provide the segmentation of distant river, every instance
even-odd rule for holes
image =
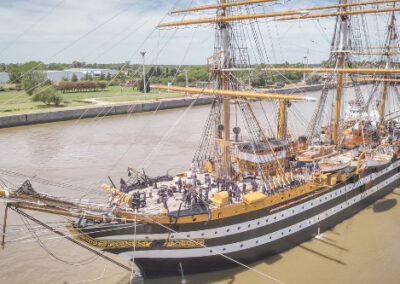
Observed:
[[[0,168],[35,176],[62,183],[74,184],[74,188],[53,186],[32,182],[36,190],[46,192],[69,199],[82,197],[99,202],[105,201],[106,197],[100,186],[108,181],[108,175],[118,182],[120,177],[126,177],[128,167],[140,168],[147,163],[146,172],[150,175],[164,174],[169,168],[172,174],[188,168],[196,148],[210,107],[194,107],[186,113],[183,109],[135,115],[129,115],[19,127],[0,130]],[[399,283],[400,275],[400,189],[396,190],[371,206],[325,233],[322,239],[314,239],[276,256],[258,261],[249,266],[288,284],[333,283]],[[5,250],[0,252],[0,283],[129,283],[129,273],[56,236],[31,224],[44,244],[39,244],[27,230],[20,217],[11,211],[9,215]],[[187,283],[243,283],[248,284],[277,283],[250,270],[237,268],[218,272],[187,276]],[[305,133],[305,123],[312,115],[316,103],[294,103],[291,108],[289,127],[299,134]],[[264,127],[274,129],[274,112],[270,105],[264,105],[264,109],[256,102],[254,106]],[[61,230],[65,230],[65,219],[38,213],[31,214]],[[178,277],[146,281],[147,284],[181,283],[181,279]],[[21,177],[12,177],[0,174],[0,178],[17,187],[25,180]],[[4,206],[0,203],[0,222],[2,222]],[[236,111],[232,106],[232,120],[235,125]],[[371,87],[362,87],[362,92],[367,95]],[[316,97],[320,92],[314,92],[306,95]],[[120,261],[130,265],[124,259],[114,256]],[[331,117],[331,112],[327,109],[326,117]],[[346,88],[350,98],[353,91]],[[48,252],[54,254],[58,259],[53,258]]]
[[[6,83],[9,79],[8,73],[6,72],[0,72],[0,83]]]

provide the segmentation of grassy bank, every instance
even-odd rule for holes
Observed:
[[[102,91],[94,92],[63,93],[63,102],[60,106],[48,105],[41,102],[32,102],[31,97],[23,91],[10,90],[8,85],[5,91],[0,91],[0,116],[14,114],[18,114],[32,112],[42,112],[61,109],[85,106],[96,105],[96,103],[84,101],[88,99],[95,99],[99,102],[120,103],[127,102],[153,100],[167,98],[181,97],[183,94],[159,92],[158,90],[152,90],[149,94],[145,95],[131,88],[115,86],[108,88]]]

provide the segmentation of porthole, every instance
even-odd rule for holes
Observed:
[[[291,232],[291,229],[289,229],[289,232]]]
[[[313,206],[313,203],[311,203],[311,206]]]
[[[299,225],[299,229],[300,228],[303,226]]]
[[[281,235],[284,235],[284,232],[281,232]]]
[[[284,217],[284,214],[281,214],[281,217]]]
[[[223,248],[223,251],[226,251],[226,248]]]
[[[210,250],[209,252],[212,253],[214,251]]]
[[[295,213],[295,210],[292,210],[292,213]]]
[[[269,236],[269,239],[272,239],[272,236]]]
[[[260,222],[257,222],[257,225],[260,225]]]
[[[187,235],[187,238],[190,238],[190,235]]]
[[[205,234],[206,233],[202,233],[201,236],[204,236]]]
[[[274,218],[276,221],[277,217],[277,216],[275,216]]]
[[[238,227],[237,230],[240,230],[241,228],[242,227]]]
[[[303,211],[304,210],[304,206],[302,206]]]
[[[230,232],[230,229],[227,229],[226,232]]]
[[[268,223],[268,219],[266,219],[266,223]]]
[[[218,231],[215,231],[215,235],[218,234]]]
[[[249,228],[252,226],[249,224],[248,227]]]
[[[260,243],[258,242],[260,241],[256,241],[256,244]]]
[[[240,246],[242,249],[243,245],[243,244],[241,244]]]

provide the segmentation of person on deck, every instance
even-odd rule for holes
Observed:
[[[240,201],[241,193],[238,185],[236,184],[234,184],[234,189],[236,193],[236,200],[237,202]]]
[[[246,183],[243,183],[242,190],[242,195],[245,195],[247,191],[247,187]]]
[[[257,191],[257,183],[254,181],[251,182],[252,188],[252,190],[253,192]]]
[[[182,188],[183,184],[182,179],[183,178],[179,177],[178,182],[179,193],[181,193]]]

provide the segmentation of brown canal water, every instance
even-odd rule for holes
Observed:
[[[186,112],[182,109],[127,116],[121,116],[20,127],[0,130],[0,168],[57,182],[58,186],[33,181],[34,189],[68,199],[83,198],[100,203],[107,198],[100,188],[102,183],[108,183],[108,175],[118,182],[121,177],[126,177],[128,166],[140,169],[144,167],[149,175],[163,174],[168,170],[173,174],[188,168],[200,137],[204,121],[209,111],[209,107],[196,107]],[[258,261],[250,266],[285,283],[400,283],[400,189],[396,190],[356,215],[324,233],[322,239],[313,239],[279,255]],[[9,214],[5,249],[0,252],[0,283],[129,283],[130,273],[38,227],[30,222],[31,229],[42,242],[32,237],[24,220],[11,210]],[[237,268],[218,272],[186,276],[187,283],[277,283],[250,270]],[[291,116],[289,125],[297,134],[305,131],[304,122],[311,117],[316,103],[294,105],[299,114]],[[65,218],[32,213],[37,218],[65,232]],[[273,111],[268,105],[263,109],[255,102],[255,107],[263,125],[267,125],[264,114],[268,115],[272,125]],[[25,180],[23,176],[11,176],[0,173],[1,178],[16,187]],[[145,284],[181,283],[181,277],[146,280]],[[2,224],[4,203],[0,203],[0,219]],[[127,260],[113,256],[116,260],[129,265]],[[235,121],[235,112],[233,107],[231,121]],[[318,96],[318,92],[308,95]]]

